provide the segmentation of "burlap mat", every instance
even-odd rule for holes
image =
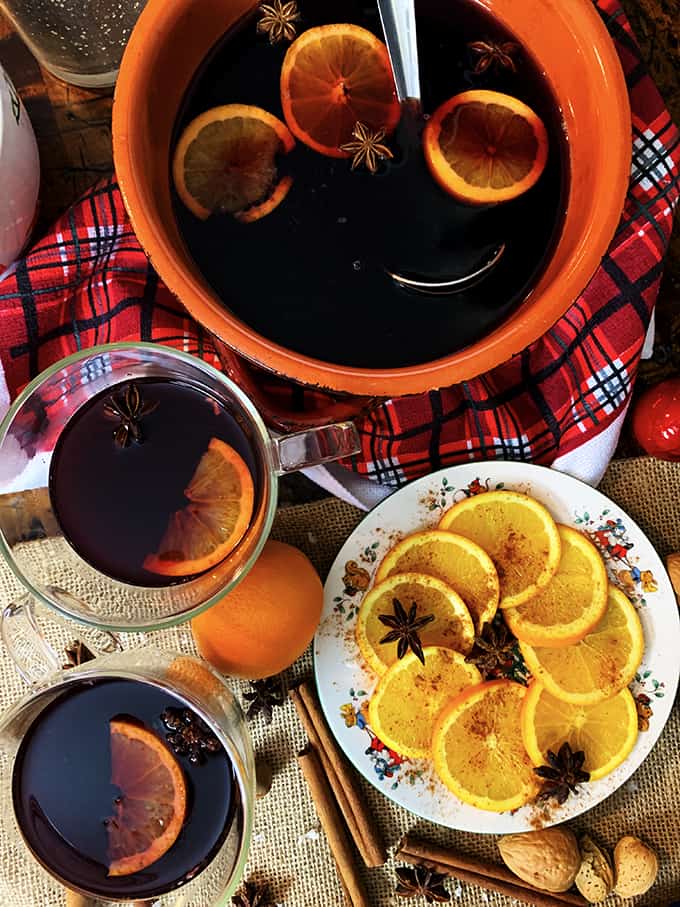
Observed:
[[[294,757],[306,740],[290,701],[276,711],[270,727],[257,718],[251,725],[257,756],[270,764],[275,776],[270,794],[259,801],[247,877],[268,881],[274,902],[289,907],[341,907],[343,899],[328,848]],[[636,834],[648,841],[660,854],[660,878],[651,892],[637,901],[645,907],[662,907],[680,898],[680,712],[677,702],[659,744],[637,773],[614,795],[573,824],[577,831],[586,829],[611,847],[623,833]],[[600,488],[622,506],[642,527],[663,556],[680,548],[680,467],[647,459],[635,459],[613,463]],[[343,503],[332,499],[279,511],[272,536],[295,545],[306,552],[324,577],[337,551],[363,514]],[[406,830],[490,859],[497,859],[495,838],[448,831],[417,819],[394,805],[357,776],[357,785],[361,787],[390,848]],[[62,907],[61,897],[49,893],[37,867],[34,879],[27,880],[25,898],[19,902],[11,896],[6,880],[12,875],[12,849],[0,845],[0,904],[10,907]],[[393,862],[384,868],[365,871],[365,879],[374,907],[390,907],[403,902],[394,895]],[[484,904],[509,907],[514,901],[451,881],[452,902],[465,907]],[[0,657],[0,710],[5,708],[26,691],[3,651]],[[194,652],[191,635],[185,627],[146,636],[148,641],[171,649]],[[9,571],[0,568],[0,604],[5,605],[21,591]],[[309,650],[288,673],[288,680],[311,673],[311,654]],[[240,694],[248,686],[237,682],[236,687]],[[411,900],[414,907],[424,905],[425,901]]]

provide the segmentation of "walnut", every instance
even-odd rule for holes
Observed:
[[[615,890],[621,897],[628,898],[641,895],[648,891],[655,882],[658,871],[658,859],[656,853],[639,839],[633,836],[624,836],[618,842],[614,851],[614,864],[616,879]]]
[[[582,858],[581,866],[575,880],[575,884],[581,894],[591,903],[597,903],[605,899],[612,892],[614,885],[614,872],[608,855],[587,835],[583,835],[579,842]]]
[[[562,826],[538,831],[508,835],[500,839],[498,844],[501,855],[508,868],[521,879],[543,890],[554,892],[566,891],[572,886],[581,865],[581,856],[576,837],[572,831]]]
[[[680,599],[680,553],[669,554],[666,560],[666,567],[673,587],[677,597]]]

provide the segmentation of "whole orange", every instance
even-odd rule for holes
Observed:
[[[258,679],[276,674],[294,662],[306,649],[318,626],[323,600],[323,588],[318,575],[307,557],[299,550],[285,543],[270,540],[266,544],[257,562],[242,582],[215,605],[191,621],[192,633],[199,652],[207,661],[222,673],[250,679]]]

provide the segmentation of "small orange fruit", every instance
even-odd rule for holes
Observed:
[[[212,437],[206,452],[202,457],[184,493],[189,502],[186,507],[174,513],[156,552],[145,559],[143,568],[164,576],[188,576],[206,571],[220,562],[239,542],[249,526],[254,506],[254,485],[248,466],[236,451],[224,441]]]
[[[256,563],[241,583],[216,604],[192,620],[191,627],[198,652],[221,673],[252,679],[274,675],[291,664],[303,653],[316,631],[323,603],[323,586],[314,568],[302,551],[281,542],[269,540]]]
[[[281,74],[281,98],[284,115],[291,132],[302,142],[324,155],[341,158],[349,155],[339,147],[352,140],[352,131],[358,121],[373,129],[384,129],[388,134],[394,129],[400,118],[400,106],[396,97],[391,67],[386,47],[374,34],[354,24],[331,24],[308,29],[294,41],[286,53]]]
[[[544,170],[548,155],[548,136],[543,123],[533,110],[516,98],[497,92],[485,90],[472,90],[456,95],[440,106],[430,118],[423,133],[423,150],[431,173],[444,190],[459,200],[471,204],[484,204],[502,202],[516,198],[534,186]]]
[[[286,196],[292,184],[291,176],[279,177],[275,158],[292,150],[295,142],[287,127],[276,117],[261,108],[249,105],[230,104],[209,109],[190,122],[180,137],[173,157],[173,177],[176,190],[184,203],[198,218],[205,219],[213,213],[229,213],[242,222],[253,222],[271,212]]]
[[[110,722],[111,781],[122,793],[114,805],[114,814],[107,822],[108,846],[110,862],[108,876],[124,876],[144,870],[164,855],[174,844],[182,828],[186,816],[187,798],[186,785],[182,769],[166,745],[151,731],[130,721],[115,719]]]

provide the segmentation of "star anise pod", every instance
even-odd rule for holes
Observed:
[[[143,437],[140,423],[143,417],[153,412],[159,405],[158,401],[150,402],[144,401],[136,382],[130,382],[126,387],[124,393],[117,396],[111,395],[107,398],[104,404],[104,412],[108,417],[119,420],[119,424],[114,431],[114,441],[121,447],[127,447],[133,440],[138,443],[142,443]]]
[[[394,615],[379,615],[378,619],[386,626],[392,628],[388,633],[379,640],[382,645],[398,641],[397,656],[401,660],[410,648],[422,663],[426,664],[422,645],[418,631],[427,624],[434,620],[434,615],[417,616],[417,603],[413,602],[407,614],[399,599],[393,598]]]
[[[476,75],[480,75],[492,68],[496,68],[500,70],[508,70],[514,73],[518,70],[513,56],[519,49],[519,45],[511,41],[499,43],[488,41],[476,41],[468,44],[469,49],[479,55],[473,71]]]
[[[232,898],[232,904],[236,907],[265,907],[269,902],[268,890],[266,885],[260,885],[254,882],[245,882],[242,887]]]
[[[498,668],[502,668],[507,662],[513,658],[513,652],[516,642],[515,638],[510,632],[506,624],[498,618],[492,622],[485,623],[480,634],[474,636],[474,644],[470,653],[466,656],[465,661],[475,665],[485,678],[491,675]]]
[[[585,759],[584,751],[573,752],[568,742],[563,742],[556,756],[553,751],[548,750],[547,756],[549,764],[535,768],[534,773],[544,780],[537,798],[540,802],[554,798],[560,806],[565,803],[571,793],[578,794],[578,784],[590,781],[590,774],[582,770]]]
[[[339,146],[339,150],[347,153],[353,156],[351,167],[353,171],[363,164],[374,175],[377,171],[380,160],[393,158],[393,152],[383,143],[387,132],[383,129],[374,131],[361,122],[357,121],[352,131],[352,136],[356,139]]]
[[[419,865],[411,868],[402,867],[395,869],[399,882],[396,889],[396,894],[403,898],[424,897],[427,903],[441,903],[450,902],[451,897],[443,885],[447,876],[433,871],[425,866]]]
[[[201,718],[189,709],[167,707],[160,717],[168,731],[166,739],[175,754],[181,756],[187,756],[191,764],[202,764],[205,760],[205,754],[219,752],[222,748],[220,741]]]
[[[301,17],[296,0],[288,0],[284,2],[280,0],[272,0],[272,2],[260,4],[261,18],[257,25],[257,32],[267,34],[270,44],[275,44],[284,40],[293,41],[296,36],[296,23]]]
[[[95,655],[91,651],[81,640],[75,640],[69,645],[65,647],[65,652],[67,659],[67,663],[62,666],[65,669],[78,666],[94,659]]]
[[[261,712],[267,724],[272,722],[273,708],[282,706],[285,700],[285,693],[280,676],[275,676],[251,682],[251,691],[243,693],[243,697],[249,704],[246,715],[248,719],[253,719]]]

